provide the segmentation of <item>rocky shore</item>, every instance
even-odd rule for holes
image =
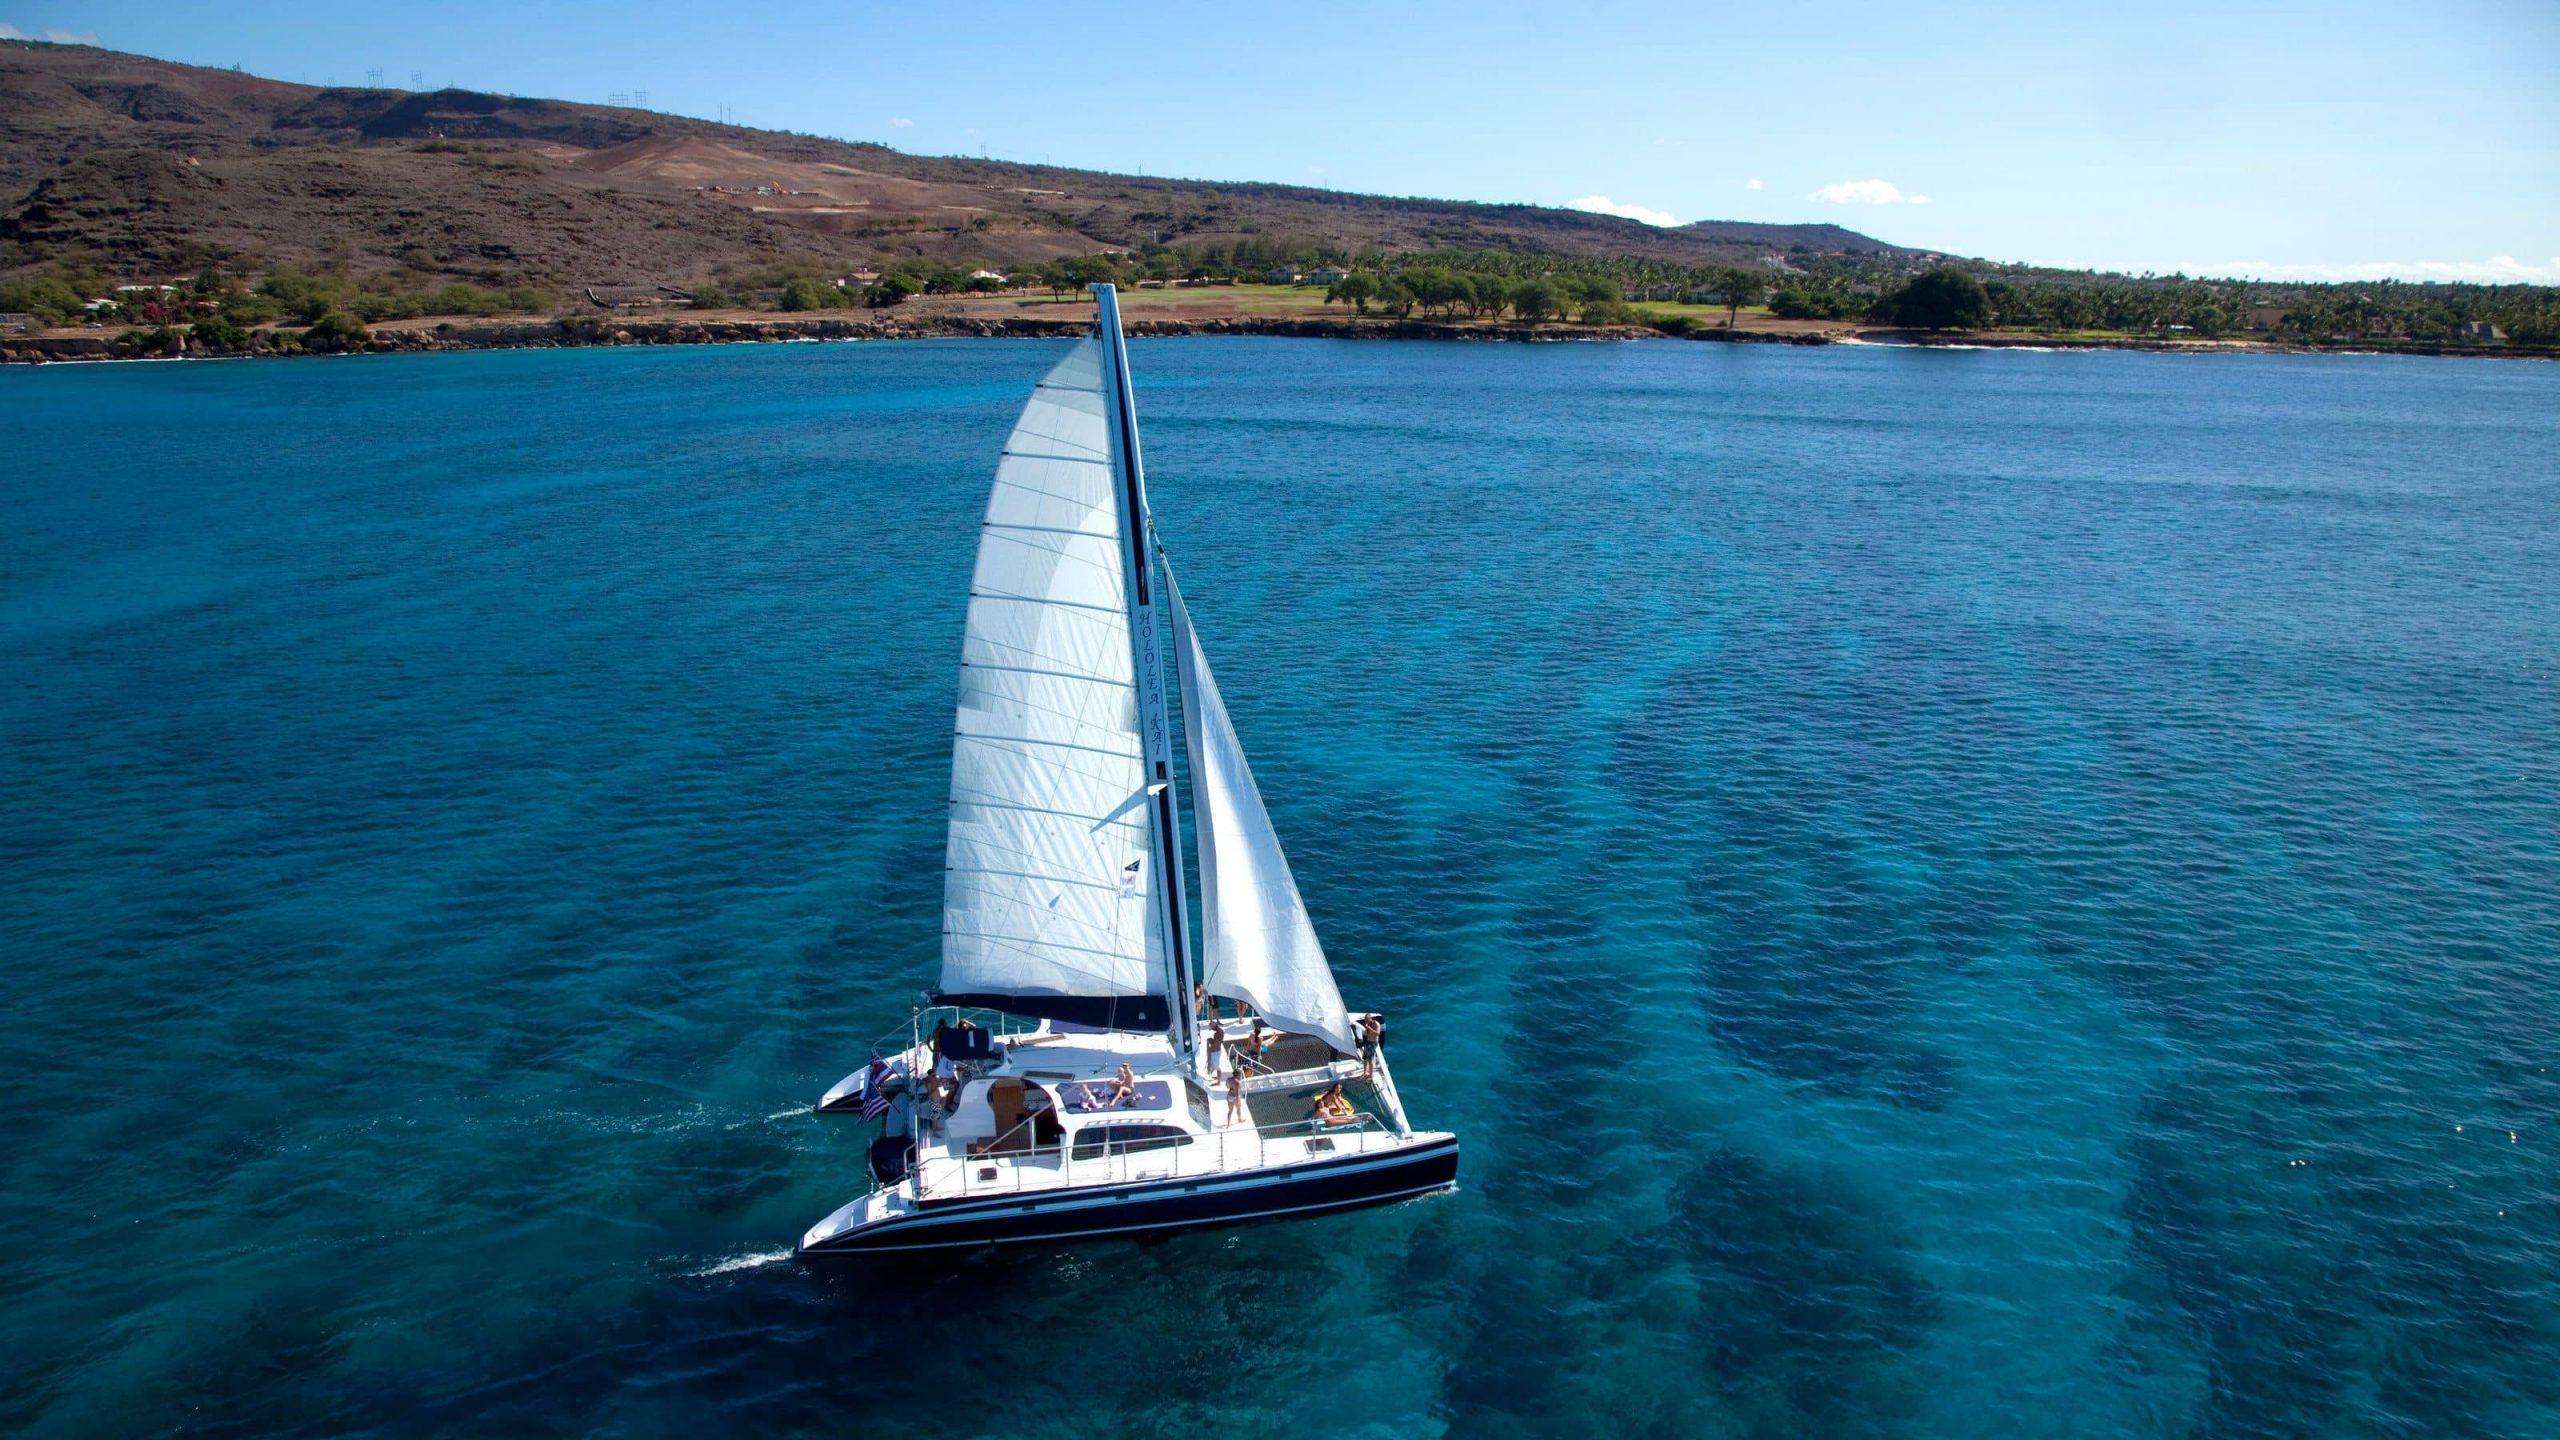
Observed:
[[[257,348],[244,354],[266,356],[362,351],[367,353],[631,345],[702,344],[823,340],[902,340],[936,338],[1072,338],[1090,329],[1090,319],[903,315],[868,312],[859,316],[814,315],[752,320],[697,320],[681,316],[469,321],[376,327],[362,344],[326,350]],[[1336,318],[1314,319],[1241,317],[1192,320],[1134,319],[1126,325],[1131,336],[1248,335],[1325,338],[1554,342],[1664,338],[1663,332],[1644,325],[1472,324],[1414,320]],[[0,339],[0,362],[36,363],[91,359],[149,358],[182,353],[166,345],[147,347],[127,336],[94,333]],[[1765,335],[1741,332],[1729,339],[1786,343],[1824,343],[1826,337]],[[229,354],[188,342],[183,353],[194,356]]]
[[[0,339],[0,363],[225,356],[251,358],[322,354],[843,340],[905,340],[939,338],[1073,338],[1089,329],[1090,318],[1042,318],[869,311],[750,319],[665,316],[406,322],[375,327],[360,345],[260,345],[245,351],[210,349],[191,339],[93,331]],[[2338,347],[2303,347],[2256,340],[2180,340],[2137,337],[2067,339],[2017,334],[1936,333],[1846,326],[1828,331],[1774,331],[1703,326],[1678,334],[1648,325],[1488,324],[1409,319],[1338,317],[1250,317],[1131,319],[1127,327],[1131,336],[1244,335],[1345,339],[1540,342],[1682,339],[1707,342],[1816,345],[1843,343],[2025,349],[2127,349],[2187,353],[2270,352],[2338,353]],[[2351,347],[2362,353],[2550,357],[2550,352],[2405,343]]]

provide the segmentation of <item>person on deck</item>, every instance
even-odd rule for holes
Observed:
[[[1222,1025],[1213,1014],[1207,1040],[1208,1076],[1213,1080],[1220,1078],[1226,1067],[1226,1046],[1225,1033]]]
[[[1336,1082],[1318,1096],[1313,1105],[1312,1117],[1317,1129],[1345,1124],[1357,1120],[1357,1111],[1343,1094],[1341,1084]]]
[[[1258,1016],[1254,1019],[1250,1041],[1250,1058],[1257,1067],[1268,1071],[1267,1055],[1274,1041],[1272,1033],[1267,1030],[1263,1020]]]
[[[1226,1083],[1227,1106],[1225,1118],[1227,1123],[1233,1124],[1244,1123],[1245,1117],[1241,1086],[1243,1075],[1240,1067],[1233,1067],[1227,1072]]]
[[[932,1096],[938,1109],[947,1109],[958,1088],[956,1065],[945,1052],[946,1037],[951,1032],[947,1021],[937,1021],[932,1041],[933,1067]]]
[[[1358,1040],[1363,1062],[1362,1080],[1373,1081],[1376,1062],[1383,1042],[1383,1016],[1373,1013],[1364,1019],[1358,1033]]]
[[[1109,1108],[1118,1108],[1125,1105],[1134,1105],[1136,1098],[1135,1080],[1131,1065],[1125,1059],[1119,1067],[1108,1104]]]

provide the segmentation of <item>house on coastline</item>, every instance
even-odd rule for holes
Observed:
[[[1327,266],[1306,272],[1302,282],[1311,285],[1330,287],[1346,278],[1348,272],[1342,268]]]
[[[2502,330],[2494,323],[2487,321],[2469,321],[2455,323],[2454,333],[2463,339],[2497,341],[2507,338]]]

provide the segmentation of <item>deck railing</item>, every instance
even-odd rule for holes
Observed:
[[[1157,1139],[1103,1143],[1098,1154],[1079,1154],[1072,1135],[1051,1143],[952,1157],[936,1156],[918,1162],[911,1151],[910,1176],[918,1199],[967,1197],[1171,1177],[1185,1174],[1208,1177],[1304,1157],[1313,1147],[1284,1158],[1270,1154],[1273,1143],[1326,1141],[1331,1151],[1359,1153],[1396,1147],[1402,1141],[1374,1113],[1362,1111],[1352,1120],[1320,1127],[1312,1118],[1264,1125],[1230,1126],[1172,1143]],[[1181,1157],[1199,1155],[1206,1146],[1216,1146],[1217,1164],[1209,1169],[1186,1168]],[[933,1170],[957,1168],[957,1181],[930,1182]],[[996,1139],[1012,1139],[1033,1121],[1028,1117]],[[1164,1157],[1161,1169],[1145,1163],[1152,1156]],[[1033,1184],[1035,1179],[1053,1175],[1055,1183]],[[1240,1155],[1251,1163],[1238,1165]]]

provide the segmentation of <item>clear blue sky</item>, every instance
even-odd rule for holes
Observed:
[[[1162,175],[1287,181],[1393,194],[1616,207],[1672,219],[1833,220],[1894,241],[2007,260],[2327,278],[2374,273],[2560,281],[2560,0],[2070,3],[1734,3],[1141,5],[575,4],[457,0],[394,7],[158,0],[0,0],[6,29],[316,83],[384,78],[586,100],[645,90],[652,108],[896,145]]]

